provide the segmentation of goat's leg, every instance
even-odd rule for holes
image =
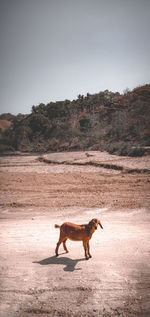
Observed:
[[[62,240],[60,238],[58,242],[56,245],[55,253],[57,257],[58,255],[58,251],[59,247],[62,242]]]
[[[85,241],[83,241],[83,245],[85,253],[85,258],[88,259],[87,250],[87,242]]]
[[[67,240],[66,238],[63,242],[63,247],[67,254],[69,252],[66,246],[66,242]]]
[[[88,240],[87,247],[89,258],[91,258],[92,257],[90,253],[90,249],[89,242]]]

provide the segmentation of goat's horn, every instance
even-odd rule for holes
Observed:
[[[103,227],[100,221],[98,223],[103,230]]]

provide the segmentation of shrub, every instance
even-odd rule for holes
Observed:
[[[32,130],[34,132],[43,132],[46,128],[48,124],[49,126],[49,121],[44,115],[36,113],[34,113],[34,115],[33,113],[29,119],[28,118],[29,122],[29,126]]]

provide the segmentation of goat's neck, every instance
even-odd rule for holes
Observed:
[[[95,231],[95,228],[93,226],[90,230],[89,228],[89,235],[92,236]]]

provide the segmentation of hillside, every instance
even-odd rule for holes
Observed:
[[[10,127],[5,131],[1,129],[1,135],[0,139],[1,145],[1,152],[8,150],[14,151],[29,152],[70,151],[81,150],[105,150],[111,153],[123,155],[130,155],[137,156],[149,152],[150,140],[150,85],[146,85],[141,87],[135,88],[132,92],[128,91],[124,94],[114,93],[107,90],[96,94],[79,95],[77,99],[72,101],[68,100],[63,101],[51,102],[47,104],[41,104],[37,106],[33,106],[31,114],[14,116],[10,114],[4,114],[0,116],[0,120],[6,120],[11,121]]]

